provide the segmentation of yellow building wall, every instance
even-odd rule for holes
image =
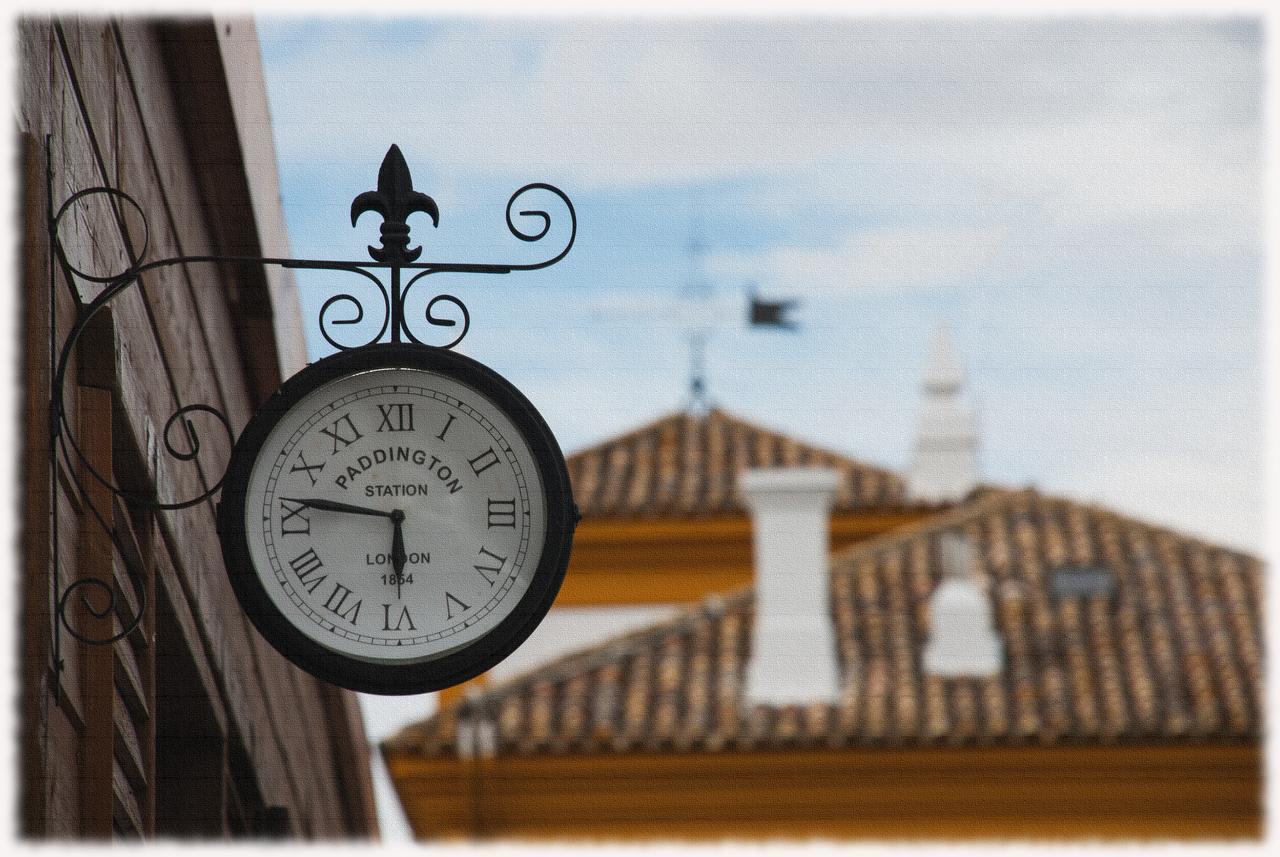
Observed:
[[[386,760],[417,838],[609,839],[614,840],[761,838],[910,839],[1257,839],[1262,833],[1261,750],[1256,743],[1110,746],[862,749],[701,753],[660,753],[431,760],[392,752]]]

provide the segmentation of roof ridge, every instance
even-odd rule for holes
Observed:
[[[1086,500],[1060,495],[1041,495],[1044,500],[1066,504],[1097,514],[1108,515],[1129,526],[1139,527],[1151,533],[1165,535],[1188,543],[1202,549],[1230,554],[1240,559],[1260,563],[1264,560],[1249,551],[1209,541],[1204,537],[1192,534],[1169,525],[1142,520],[1130,513],[1118,510],[1093,499]]]
[[[665,424],[681,417],[694,416],[684,411],[675,411],[648,421],[636,427],[616,435],[609,436],[590,445],[574,451],[565,456],[567,460],[586,456],[593,453],[597,453],[617,444],[629,441],[648,433],[656,430]]]
[[[1025,498],[1033,498],[1045,503],[1054,503],[1077,508],[1085,512],[1110,516],[1126,525],[1142,528],[1148,532],[1166,535],[1208,550],[1220,551],[1248,561],[1261,562],[1261,558],[1245,551],[1210,542],[1202,538],[1165,525],[1148,522],[1094,500],[1083,500],[1061,495],[1043,493],[1033,485],[1020,488],[1004,488],[997,486],[983,486],[979,495],[970,497],[958,504],[915,521],[904,524],[876,537],[856,543],[831,554],[829,564],[832,571],[846,571],[858,558],[891,548],[924,534],[951,528],[988,513],[1004,504],[1009,504]]]
[[[781,429],[750,421],[720,408],[716,408],[707,414],[709,418],[712,412],[718,412],[725,420],[767,435],[776,440],[789,441],[813,452],[839,459],[857,466],[897,478],[903,478],[901,473],[885,465],[872,463],[865,459],[846,452],[839,451],[824,444],[796,436]]]
[[[570,454],[566,461],[583,516],[611,518],[638,516],[690,517],[707,514],[746,513],[736,480],[744,469],[793,465],[822,466],[835,470],[840,477],[832,508],[843,511],[873,508],[920,508],[906,497],[906,478],[900,471],[766,425],[744,419],[717,406],[704,413],[679,411],[663,415],[629,431],[610,437]],[[718,439],[713,448],[708,445],[711,437]]]
[[[712,593],[701,600],[682,606],[675,615],[651,624],[614,635],[583,648],[559,656],[550,661],[532,666],[523,671],[481,691],[475,698],[492,703],[499,702],[512,692],[516,692],[531,684],[544,681],[558,681],[568,673],[578,674],[609,662],[619,649],[636,649],[638,644],[650,641],[658,641],[670,633],[682,630],[702,616],[715,616],[740,605],[754,596],[754,583],[726,593]],[[463,700],[460,705],[472,705],[471,700]]]
[[[833,552],[829,557],[830,568],[850,562],[854,557],[895,546],[924,533],[949,528],[985,513],[1004,502],[1009,502],[1016,498],[1043,496],[1033,486],[1017,489],[994,486],[982,486],[977,496],[972,495],[959,503],[942,508],[924,517],[898,526],[884,533]]]
[[[775,440],[792,442],[817,453],[835,458],[854,465],[898,478],[903,478],[901,473],[887,465],[872,462],[860,456],[837,450],[825,444],[796,436],[782,429],[761,424],[735,414],[717,405],[709,409],[704,416],[687,411],[677,410],[650,420],[637,427],[599,441],[570,453],[565,458],[573,459],[600,452],[618,444],[626,443],[646,434],[656,431],[669,423],[684,419],[705,425],[717,416],[727,423],[766,435]]]

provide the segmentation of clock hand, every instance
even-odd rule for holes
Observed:
[[[390,518],[394,526],[391,557],[393,568],[397,578],[397,601],[401,596],[401,576],[407,560],[407,553],[404,548],[402,526],[405,515],[402,510],[385,511],[321,498],[296,498],[282,497],[283,500],[324,511],[332,511]]]
[[[317,498],[296,498],[282,497],[281,499],[293,503],[299,504],[319,510],[341,512],[381,517],[394,518],[396,513],[334,501]]]
[[[393,523],[393,536],[391,554],[391,559],[397,584],[397,601],[401,599],[402,574],[407,560],[407,556],[404,545],[402,525],[406,514],[401,510],[395,510],[390,517]]]

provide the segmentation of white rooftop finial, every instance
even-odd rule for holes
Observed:
[[[908,492],[912,499],[928,502],[953,502],[963,499],[977,484],[977,440],[974,412],[963,398],[964,370],[952,347],[947,327],[940,324],[933,330],[923,382],[924,401],[919,420],[912,462],[908,478]]]
[[[928,361],[926,365],[924,380],[924,388],[931,393],[957,393],[962,389],[964,378],[964,371],[951,343],[948,326],[939,323],[932,331],[930,337]]]

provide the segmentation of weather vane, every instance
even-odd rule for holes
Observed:
[[[689,365],[687,410],[696,414],[705,413],[711,405],[708,389],[706,356],[710,338],[716,327],[711,307],[715,292],[714,285],[703,269],[703,261],[707,247],[699,203],[695,199],[689,238],[686,248],[688,259],[688,275],[680,294],[683,305],[681,315],[686,321]],[[757,285],[753,282],[746,286],[748,300],[747,317],[748,326],[754,328],[772,328],[795,331],[798,324],[787,316],[799,304],[798,299],[766,300],[759,297]]]

